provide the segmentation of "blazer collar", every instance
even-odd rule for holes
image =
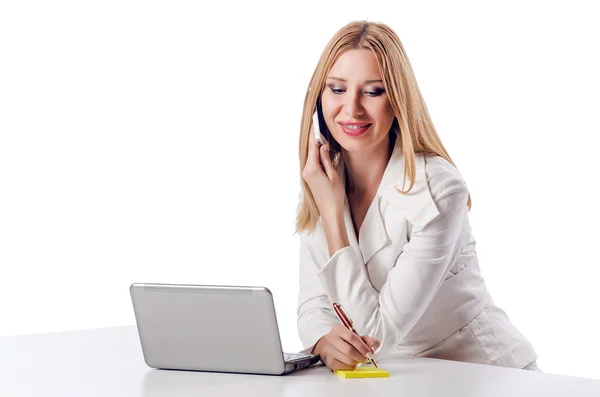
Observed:
[[[404,155],[400,146],[395,146],[374,199],[369,208],[362,223],[359,235],[357,239],[352,220],[350,208],[346,198],[344,206],[344,219],[350,243],[353,247],[358,247],[365,263],[391,241],[386,231],[381,201],[384,200],[396,208],[401,209],[411,224],[422,227],[439,214],[430,192],[425,171],[425,157],[421,154],[415,154],[415,184],[409,193],[405,194],[400,193],[396,188],[404,190],[402,185],[404,174]],[[342,161],[342,176],[346,172]],[[408,178],[405,189],[411,184]]]
[[[391,241],[386,232],[385,227],[380,208],[380,196],[376,195],[368,210],[362,223],[359,232],[358,241],[357,239],[349,205],[347,198],[344,204],[344,219],[350,244],[355,247],[359,247],[359,252],[363,258],[363,263],[367,263],[373,255],[374,255]]]
[[[422,227],[428,223],[440,213],[434,201],[430,190],[425,167],[427,159],[425,155],[421,153],[415,153],[414,157],[415,165],[415,179],[413,188],[407,193],[401,193],[397,190],[406,190],[410,185],[410,178],[403,187],[404,169],[404,155],[401,147],[395,146],[393,153],[389,161],[385,171],[377,194],[396,208],[403,210],[409,222],[415,226]]]

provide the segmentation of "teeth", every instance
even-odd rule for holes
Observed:
[[[355,126],[351,125],[346,125],[345,127],[349,129],[354,129],[354,130],[362,128],[366,126],[366,125],[359,126],[353,125]]]

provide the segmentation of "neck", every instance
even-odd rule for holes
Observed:
[[[346,193],[349,195],[361,195],[376,190],[379,186],[392,153],[393,144],[389,139],[385,139],[383,143],[369,150],[354,152],[349,152],[342,149],[342,154],[346,169],[347,180],[346,181]]]

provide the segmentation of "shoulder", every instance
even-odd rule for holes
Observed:
[[[423,159],[423,165],[426,182],[433,199],[437,203],[449,196],[453,194],[465,197],[465,202],[468,195],[467,185],[459,171],[455,166],[441,156],[428,154],[426,155],[421,155]]]
[[[394,183],[383,185],[380,192],[382,197],[394,206],[403,210],[408,221],[417,226],[423,227],[451,206],[466,205],[468,194],[466,184],[457,168],[439,155],[415,153],[414,157],[415,165],[415,176],[413,188],[408,193],[402,193],[398,190],[407,190],[410,184],[403,186],[401,176],[404,169],[403,161],[397,161],[394,165]]]

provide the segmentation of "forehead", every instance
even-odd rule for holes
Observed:
[[[353,49],[345,52],[340,55],[333,65],[327,77],[336,77],[345,79],[349,81],[360,82],[364,80],[377,80],[381,78],[376,58],[370,49]]]

